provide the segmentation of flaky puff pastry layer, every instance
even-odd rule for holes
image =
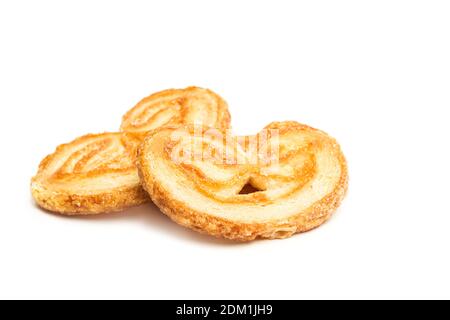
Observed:
[[[54,153],[48,156],[41,162],[37,175],[32,179],[31,186],[32,194],[38,205],[47,210],[64,214],[93,214],[121,210],[127,207],[142,204],[150,199],[141,186],[135,162],[137,148],[142,140],[130,133],[104,133],[93,135],[86,135],[66,144],[59,146]]]
[[[135,162],[136,150],[147,130],[156,129],[167,124],[178,125],[199,121],[205,124],[223,129],[228,128],[230,123],[230,117],[226,102],[216,94],[209,90],[196,87],[190,87],[185,89],[170,89],[153,94],[143,99],[124,116],[121,129],[124,133],[109,133],[83,136],[70,143],[59,146],[53,154],[46,157],[41,163],[37,174],[32,180],[31,186],[32,194],[39,206],[51,211],[69,215],[80,214],[95,214],[114,211],[119,211],[125,208],[147,202],[149,198],[140,185]]]
[[[248,241],[260,238],[272,239],[289,237],[296,233],[308,231],[319,226],[327,220],[340,204],[347,190],[348,178],[346,161],[338,143],[326,133],[295,122],[277,122],[269,125],[258,136],[248,137],[235,137],[230,140],[211,133],[211,129],[190,126],[167,128],[149,133],[140,148],[137,163],[143,186],[150,195],[154,203],[167,215],[177,223],[200,232],[239,241]],[[251,193],[241,191],[250,185],[255,190]],[[266,143],[253,143],[265,139]]]
[[[128,132],[140,133],[144,134],[151,130],[170,125],[191,124],[199,124],[224,130],[229,128],[230,124],[230,116],[227,104],[222,98],[211,90],[197,87],[189,87],[184,89],[170,89],[155,93],[143,99],[133,108],[124,115],[122,120],[121,131]]]

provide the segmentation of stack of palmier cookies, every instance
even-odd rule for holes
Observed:
[[[119,132],[85,135],[69,143],[58,146],[55,152],[42,160],[37,173],[31,182],[32,195],[39,206],[50,211],[67,215],[85,215],[112,212],[152,201],[175,222],[203,233],[234,240],[247,241],[262,238],[272,239],[289,237],[296,233],[307,231],[324,223],[341,203],[347,189],[348,175],[346,161],[336,140],[319,130],[294,122],[274,122],[254,136],[236,137],[229,134],[230,118],[227,103],[212,91],[196,87],[172,89],[153,94],[143,99],[125,115]]]

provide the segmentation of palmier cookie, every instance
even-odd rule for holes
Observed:
[[[144,135],[149,131],[168,125],[191,124],[195,123],[224,130],[229,128],[230,122],[230,116],[227,104],[222,98],[210,90],[197,87],[189,87],[184,89],[169,89],[151,95],[143,99],[123,116],[121,131],[128,132],[140,133]]]
[[[122,127],[123,131],[133,131],[128,133],[109,133],[83,136],[70,143],[58,147],[54,154],[48,156],[42,161],[37,174],[32,180],[31,188],[33,197],[40,206],[48,210],[64,214],[94,214],[113,211],[119,211],[127,207],[141,204],[149,200],[148,195],[142,189],[135,164],[136,150],[144,135],[146,128],[157,128],[168,123],[175,124],[182,124],[188,121],[194,121],[196,116],[204,123],[224,129],[229,126],[230,118],[226,102],[209,90],[197,88],[187,88],[162,91],[142,100],[137,106],[130,111]]]
[[[203,233],[240,241],[249,241],[258,238],[287,238],[298,232],[304,232],[317,227],[326,221],[339,205],[346,192],[348,179],[346,161],[337,142],[326,133],[295,122],[271,123],[257,136],[225,138],[215,130],[203,127],[187,126],[180,128],[166,128],[149,134],[140,148],[137,162],[142,184],[158,207],[177,223]]]
[[[136,152],[141,140],[132,134],[128,133],[105,133],[93,135],[86,135],[66,144],[59,146],[54,153],[48,156],[41,162],[37,175],[32,179],[31,188],[32,194],[38,205],[50,211],[66,214],[92,214],[120,210],[130,206],[141,204],[149,200],[147,194],[142,189],[135,164]]]

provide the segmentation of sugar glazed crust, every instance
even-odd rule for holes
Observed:
[[[324,132],[295,122],[275,122],[266,127],[264,132],[273,129],[277,130],[279,142],[279,164],[215,164],[213,160],[197,161],[187,164],[174,162],[169,154],[188,139],[199,139],[201,144],[212,144],[211,140],[203,135],[195,138],[193,126],[175,127],[151,132],[140,147],[137,164],[144,189],[149,193],[153,202],[170,218],[181,225],[209,235],[240,241],[250,241],[258,238],[273,239],[287,238],[295,234],[313,229],[324,223],[338,207],[345,196],[348,184],[348,174],[346,161],[338,143]],[[258,191],[250,194],[241,194],[240,192],[248,183]],[[242,149],[251,156],[248,143],[239,142]],[[173,132],[177,132],[178,142],[173,141]],[[241,137],[240,141],[249,141],[249,137]],[[203,133],[209,129],[204,127]]]

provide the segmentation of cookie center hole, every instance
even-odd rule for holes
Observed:
[[[248,181],[243,187],[239,193],[239,195],[246,195],[256,193],[258,192],[265,191],[258,188],[257,188],[250,183]]]

